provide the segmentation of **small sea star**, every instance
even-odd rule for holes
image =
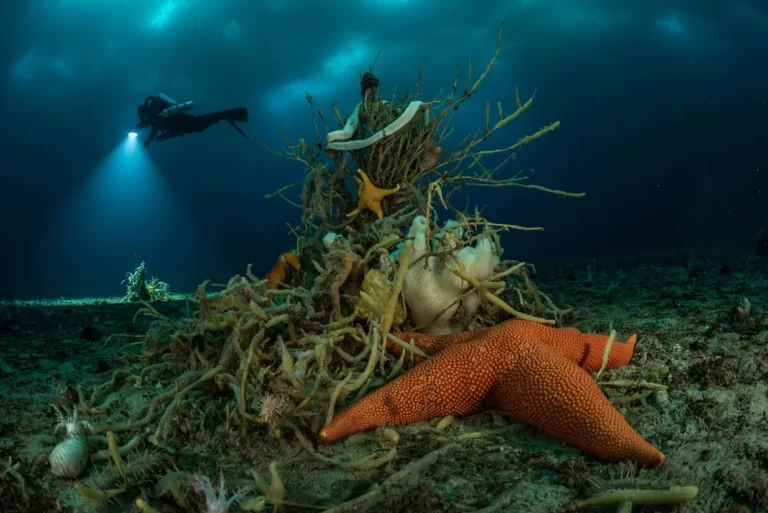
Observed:
[[[370,210],[374,212],[380,220],[384,217],[381,205],[381,201],[388,196],[392,195],[399,190],[400,186],[390,189],[382,189],[374,185],[362,169],[358,169],[358,173],[361,175],[362,179],[355,178],[359,186],[358,192],[359,202],[357,209],[347,215],[347,217],[355,216],[366,210]]]
[[[584,334],[573,328],[553,329],[533,322],[513,320],[472,335],[465,333],[441,337],[407,333],[395,334],[403,340],[413,339],[428,353],[437,354],[397,379],[370,394],[333,418],[332,422],[318,433],[322,441],[328,442],[385,424],[404,425],[445,415],[464,415],[487,410],[503,411],[516,419],[537,427],[552,437],[570,444],[598,457],[612,461],[630,460],[648,466],[662,465],[665,458],[660,451],[640,436],[611,404],[586,370],[598,370],[607,336]],[[634,335],[625,343],[613,344],[609,360],[609,366],[627,365],[632,356],[635,340]]]

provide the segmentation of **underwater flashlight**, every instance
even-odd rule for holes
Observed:
[[[128,135],[129,138],[133,138],[137,137],[138,134],[135,132],[130,132]]]

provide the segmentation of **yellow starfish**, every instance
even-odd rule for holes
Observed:
[[[353,177],[359,186],[358,194],[359,198],[359,203],[357,209],[347,215],[347,217],[355,216],[367,209],[373,211],[381,220],[384,215],[381,206],[381,201],[386,197],[393,194],[399,190],[400,186],[390,189],[380,189],[371,182],[366,174],[362,169],[358,169],[358,173],[362,176],[362,180],[356,177]]]

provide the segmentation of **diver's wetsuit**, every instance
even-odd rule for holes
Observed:
[[[140,121],[137,125],[137,129],[151,127],[150,133],[143,143],[146,148],[155,138],[159,142],[189,133],[201,132],[222,120],[228,121],[242,135],[247,138],[247,135],[233,122],[248,122],[248,112],[246,108],[238,108],[195,116],[183,112],[167,117],[160,115],[163,110],[173,105],[160,97],[150,96],[137,108]]]

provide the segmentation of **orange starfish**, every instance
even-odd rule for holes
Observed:
[[[508,329],[524,329],[528,337],[534,337],[556,349],[588,372],[596,372],[601,368],[604,350],[608,339],[606,335],[592,334],[583,334],[577,328],[567,327],[558,329],[542,324],[528,321],[513,319],[497,326],[492,329]],[[471,331],[444,335],[432,335],[416,332],[402,332],[397,334],[398,338],[406,342],[413,339],[417,347],[430,356],[461,343],[469,342],[488,330]],[[633,335],[623,343],[615,340],[608,357],[606,369],[627,366],[632,357],[637,336]],[[398,344],[388,342],[388,348],[398,357],[404,348]],[[417,356],[414,362],[419,362],[424,359]]]
[[[393,194],[399,190],[400,186],[390,189],[383,189],[379,188],[372,183],[366,174],[362,169],[358,169],[358,173],[361,175],[362,179],[354,178],[357,182],[359,186],[358,192],[359,202],[357,209],[347,215],[347,217],[355,216],[367,209],[373,211],[380,220],[384,216],[381,206],[381,201],[388,196]]]
[[[577,447],[588,453],[610,461],[632,460],[642,465],[661,465],[665,458],[660,451],[641,437],[611,404],[591,377],[579,364],[590,370],[608,337],[581,333],[573,328],[560,329],[548,328],[535,323],[514,320],[471,335],[465,333],[435,338],[418,333],[414,337],[425,352],[438,354],[397,379],[372,393],[334,417],[332,422],[320,431],[319,437],[326,442],[386,424],[405,425],[435,417],[450,415],[465,415],[486,410],[498,410],[540,429],[552,437]],[[627,364],[632,355],[635,336],[626,343],[614,344],[609,361],[613,366]],[[397,336],[407,341],[413,334],[405,333]]]
[[[290,269],[292,268],[297,271],[302,270],[298,259],[296,255],[290,252],[284,252],[277,260],[273,267],[266,275],[267,282],[264,288],[271,289],[277,288],[278,284],[287,280],[290,274]]]

